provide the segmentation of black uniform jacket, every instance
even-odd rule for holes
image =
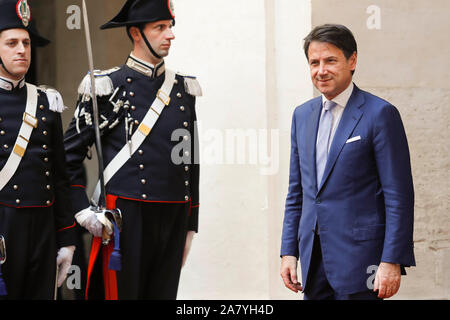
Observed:
[[[187,203],[189,210],[189,230],[198,230],[199,184],[199,168],[197,152],[198,146],[196,127],[195,97],[198,93],[191,91],[187,83],[199,85],[194,78],[177,74],[174,86],[170,94],[170,104],[164,108],[153,128],[140,147],[112,178],[106,186],[106,193],[134,201],[169,203]],[[102,149],[105,167],[127,143],[148,111],[165,79],[165,70],[164,61],[155,68],[130,55],[125,65],[108,70],[95,72],[97,99],[99,108]],[[74,117],[65,135],[64,141],[71,184],[72,195],[75,214],[90,205],[85,191],[86,177],[83,162],[95,140],[92,112],[92,100],[90,96],[90,79],[87,75],[79,86],[79,97]]]
[[[46,91],[38,88],[38,102],[36,112],[38,123],[37,127],[33,130],[24,155],[15,173],[9,181],[0,192],[0,205],[18,208],[52,208],[54,212],[55,226],[57,233],[57,239],[59,247],[73,244],[75,223],[70,205],[68,175],[66,169],[61,116],[59,112],[50,110],[49,100]],[[15,88],[9,81],[0,78],[0,168],[4,167],[14,147],[22,122],[25,110],[27,98],[27,89],[23,79]]]

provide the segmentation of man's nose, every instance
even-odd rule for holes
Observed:
[[[327,72],[326,64],[324,62],[320,62],[319,69],[318,73],[320,74],[318,75],[325,75]]]
[[[23,54],[25,51],[25,45],[21,42],[19,42],[17,46],[17,51],[19,54]]]
[[[174,40],[175,38],[175,36],[172,30],[172,29],[169,28],[167,31],[166,37],[168,38],[166,39]]]

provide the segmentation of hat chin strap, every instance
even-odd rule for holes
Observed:
[[[157,59],[164,59],[161,56],[156,53],[150,44],[143,31],[143,27],[141,25],[139,28],[141,35],[150,51]]]
[[[3,62],[0,57],[0,66],[11,76],[13,76],[6,67],[3,63]]]

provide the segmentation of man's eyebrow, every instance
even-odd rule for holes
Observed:
[[[20,40],[25,41],[29,41],[32,39],[28,38],[20,38],[22,39],[16,38],[6,38],[5,41],[20,41]]]

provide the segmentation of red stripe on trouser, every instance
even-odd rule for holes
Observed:
[[[101,237],[95,237],[91,247],[91,251],[89,259],[87,284],[86,291],[86,301],[88,297],[88,292],[90,281],[90,277],[92,273],[95,262],[100,250],[102,253],[102,269],[105,293],[105,300],[118,300],[118,294],[116,272],[113,270],[109,270],[109,260],[112,252],[114,248],[112,240],[107,246],[102,246],[102,241]],[[118,196],[108,195],[106,197],[106,209],[115,209]]]

